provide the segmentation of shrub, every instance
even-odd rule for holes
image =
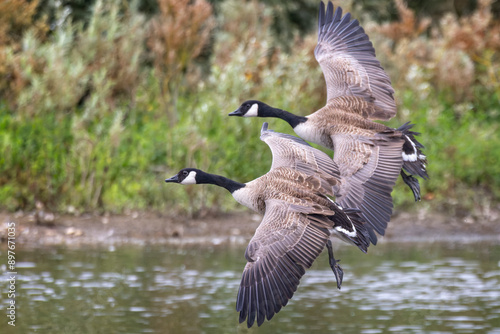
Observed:
[[[18,94],[24,87],[20,78],[13,76],[13,68],[8,64],[7,57],[7,52],[13,52],[18,53],[21,49],[21,45],[20,41],[23,35],[27,30],[31,29],[32,33],[40,39],[44,39],[49,26],[45,22],[45,16],[39,19],[35,19],[36,9],[37,11],[38,1],[14,0],[9,1],[4,1],[0,2],[0,77],[9,78],[8,80],[0,80],[0,93],[2,93],[8,98],[12,98],[11,94]]]
[[[22,89],[14,96],[12,101],[18,111],[30,116],[48,111],[53,112],[64,112],[80,106],[85,105],[88,113],[105,112],[115,105],[117,97],[123,95],[132,96],[140,82],[139,77],[140,67],[144,48],[137,48],[144,40],[143,18],[132,8],[128,11],[120,6],[118,1],[104,3],[98,0],[93,10],[91,20],[87,26],[72,23],[70,18],[58,25],[48,41],[41,40],[31,31],[24,35],[22,42],[24,51],[18,53],[10,47],[8,54],[8,63],[13,67],[13,75],[20,80]]]
[[[105,3],[97,1],[88,25],[74,24],[69,19],[57,26],[50,37],[45,41],[40,39],[31,31],[24,33],[22,53],[8,46],[7,59],[15,77],[20,78],[23,87],[11,102],[14,117],[6,123],[4,128],[6,140],[3,144],[7,153],[2,172],[10,176],[9,181],[18,185],[9,189],[19,191],[11,199],[12,206],[21,208],[32,205],[37,200],[60,207],[67,203],[86,208],[103,208],[103,195],[108,187],[116,180],[117,170],[110,167],[110,161],[116,157],[123,132],[123,123],[127,110],[120,98],[125,96],[129,105],[141,80],[141,62],[144,48],[136,47],[144,42],[143,18],[132,8],[123,8],[118,1]],[[7,118],[10,112],[4,109],[1,114]]]
[[[491,0],[479,0],[477,10],[471,15],[460,18],[450,13],[445,15],[434,27],[430,28],[432,22],[428,19],[417,20],[413,11],[407,8],[403,0],[394,0],[400,16],[399,21],[371,27],[375,33],[380,33],[386,37],[383,43],[377,37],[378,46],[377,51],[382,54],[382,59],[387,59],[385,67],[391,71],[391,76],[395,81],[395,86],[399,88],[411,89],[421,87],[425,87],[427,83],[440,92],[451,102],[459,102],[474,101],[476,97],[476,89],[480,84],[484,90],[492,94],[500,95],[500,63],[499,59],[500,45],[500,21],[493,16],[491,10]]]
[[[160,13],[149,22],[149,29],[148,44],[153,57],[155,68],[155,74],[159,80],[161,107],[167,114],[172,126],[176,123],[178,118],[176,109],[177,99],[185,72],[193,71],[193,61],[198,57],[209,40],[211,30],[214,25],[214,19],[212,15],[212,6],[204,0],[158,0]]]

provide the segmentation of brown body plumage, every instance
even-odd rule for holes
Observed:
[[[266,209],[265,202],[269,200],[279,200],[292,204],[306,207],[313,206],[325,212],[323,208],[329,208],[333,203],[324,196],[326,194],[333,196],[332,187],[338,184],[338,180],[331,178],[332,182],[328,182],[328,187],[324,187],[320,184],[326,182],[317,176],[309,176],[296,170],[284,167],[280,167],[273,170],[253,181],[246,183],[245,187],[238,191],[238,196],[244,197],[243,201],[255,211],[264,214]],[[330,210],[327,214],[334,214]],[[251,199],[251,204],[247,202]]]

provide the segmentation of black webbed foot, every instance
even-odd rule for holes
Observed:
[[[330,240],[328,240],[326,245],[328,250],[329,258],[329,263],[332,270],[336,278],[338,290],[339,289],[340,291],[343,279],[343,271],[338,262],[340,262],[340,259],[338,260],[335,259],[333,253],[332,244]]]
[[[336,278],[337,283],[337,287],[340,291],[343,278],[343,271],[339,264],[337,263],[341,260],[336,260],[338,261],[332,260],[334,261],[330,261],[330,265],[334,274]]]

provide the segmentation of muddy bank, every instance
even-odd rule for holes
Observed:
[[[208,245],[221,244],[247,244],[261,220],[261,216],[248,212],[234,213],[211,217],[192,219],[185,217],[176,217],[144,212],[132,212],[125,215],[100,216],[89,214],[79,216],[63,215],[52,216],[43,223],[37,222],[37,215],[33,213],[0,213],[0,221],[2,225],[0,232],[1,243],[6,245],[7,235],[7,222],[14,222],[16,229],[16,247],[40,247],[56,245],[63,245],[73,247],[84,247],[89,246],[104,247],[114,245],[132,244],[136,245],[159,244],[185,245],[192,244]],[[414,213],[396,213],[391,221],[385,237],[381,238],[381,242],[436,242],[440,241],[463,242],[471,242],[480,240],[500,242],[500,214],[496,211],[481,219],[448,216],[443,214],[422,211]]]

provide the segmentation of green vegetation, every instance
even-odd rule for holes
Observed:
[[[38,200],[52,210],[120,212],[126,209],[152,209],[170,213],[206,214],[235,209],[236,205],[227,199],[225,192],[214,187],[167,187],[162,180],[186,166],[197,167],[242,181],[248,181],[265,173],[269,169],[271,155],[267,146],[258,139],[262,120],[226,117],[245,99],[255,98],[297,113],[307,114],[324,104],[325,91],[322,73],[313,57],[316,31],[304,36],[292,28],[288,47],[277,41],[273,19],[276,6],[231,0],[217,1],[216,12],[205,0],[191,1],[159,0],[158,13],[151,16],[142,15],[135,3],[96,1],[88,21],[73,20],[63,8],[57,9],[51,31],[47,17],[35,13],[33,2],[17,0],[15,6],[0,7],[2,18],[19,17],[15,14],[23,10],[22,20],[1,20],[0,31],[0,153],[0,210],[31,210]],[[431,26],[429,21],[418,19],[398,0],[399,21],[379,25],[365,18],[362,22],[375,44],[379,57],[393,79],[400,108],[397,118],[389,124],[396,127],[409,120],[415,123],[429,160],[430,180],[422,183],[425,205],[452,211],[467,209],[478,215],[500,199],[500,137],[499,133],[500,103],[500,21],[492,17],[488,1],[483,0],[472,15],[458,19],[450,14]],[[401,208],[410,207],[412,196],[407,188],[400,183],[395,190],[396,204]],[[283,122],[271,121],[271,128],[291,134],[291,129]]]

